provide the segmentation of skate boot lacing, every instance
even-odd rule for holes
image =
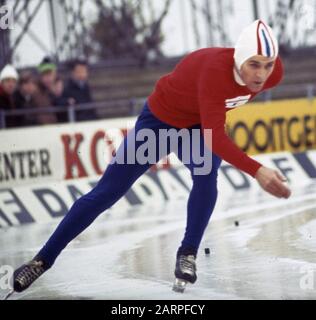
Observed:
[[[32,261],[25,265],[25,266],[19,273],[16,277],[15,281],[17,281],[20,285],[23,288],[28,286],[33,282],[46,271],[43,266],[43,262],[41,261]]]
[[[196,268],[195,259],[193,255],[187,255],[189,256],[181,255],[180,254],[179,260],[180,268],[183,273],[195,274]]]

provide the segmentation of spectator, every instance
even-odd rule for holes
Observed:
[[[55,99],[54,88],[57,76],[57,66],[52,62],[50,58],[44,58],[40,65],[38,67],[39,77],[40,77],[38,85],[38,89],[34,96],[34,106],[38,108],[45,108],[54,106]],[[56,114],[47,112],[38,114],[37,119],[38,124],[51,124],[57,122],[57,118]]]
[[[22,74],[19,80],[18,84],[18,88],[14,94],[14,104],[17,109],[29,109],[34,108],[35,105],[34,100],[34,96],[38,89],[37,84],[34,77],[30,72],[25,72],[27,73]],[[33,114],[27,114],[21,117],[21,125],[36,125],[36,116]]]
[[[67,101],[69,105],[74,105],[90,103],[93,101],[92,99],[90,87],[88,81],[89,74],[88,65],[86,61],[82,60],[76,60],[71,63],[71,77],[66,85],[63,96]],[[97,118],[95,110],[81,110],[76,112],[76,118],[78,121],[89,120],[93,120]]]
[[[18,74],[15,68],[10,65],[6,65],[0,74],[0,110],[4,110],[6,111],[15,109],[15,107],[13,99],[13,95],[16,89],[17,85],[18,78]],[[19,125],[19,119],[14,116],[6,117],[6,127],[15,127]]]

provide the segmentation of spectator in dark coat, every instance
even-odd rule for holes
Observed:
[[[74,60],[71,65],[71,77],[68,81],[65,87],[64,91],[63,96],[67,101],[68,105],[74,105],[85,104],[93,102],[90,87],[88,81],[89,74],[88,67],[87,63],[82,60]],[[93,120],[97,118],[95,110],[82,110],[76,112],[76,119],[79,121],[89,120]]]
[[[31,72],[27,72],[22,74],[19,80],[18,84],[18,88],[14,94],[13,98],[14,100],[14,104],[17,109],[31,109],[35,107],[34,96],[37,91],[37,85],[36,81],[34,77]],[[32,114],[27,114],[21,117],[21,125],[25,126],[37,124],[36,119],[36,115]]]

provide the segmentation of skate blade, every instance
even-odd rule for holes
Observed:
[[[187,281],[180,279],[176,278],[173,286],[173,291],[181,293],[183,293],[186,287]]]
[[[15,292],[16,291],[12,290],[2,299],[4,300],[8,300]]]

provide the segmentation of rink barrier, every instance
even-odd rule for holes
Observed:
[[[98,176],[103,173],[110,160],[113,153],[119,145],[129,129],[134,125],[136,117],[86,122],[73,124],[51,125],[41,127],[14,129],[0,131],[0,188],[4,188],[41,183],[49,183]],[[240,148],[251,155],[266,153],[287,151],[295,153],[316,149],[316,100],[299,99],[295,100],[250,104],[227,113],[227,132],[233,137]],[[180,165],[179,161],[172,154],[171,161],[175,167]]]
[[[250,104],[236,109],[231,112],[227,113],[227,131],[230,136],[244,152],[250,155],[283,151],[296,152],[303,152],[307,150],[316,148],[316,99],[311,100],[305,99],[297,99],[295,100],[286,100],[263,103]]]

